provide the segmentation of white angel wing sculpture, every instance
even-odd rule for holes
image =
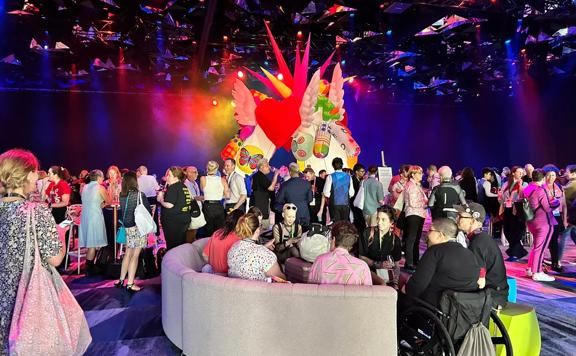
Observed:
[[[310,127],[314,119],[315,108],[317,101],[320,84],[320,70],[317,70],[312,77],[308,86],[304,94],[299,110],[301,121],[300,129],[306,129]]]
[[[233,86],[232,95],[234,99],[235,106],[235,112],[234,116],[239,125],[248,126],[256,126],[255,110],[257,106],[251,92],[246,86],[240,79],[236,79]]]
[[[343,87],[344,83],[344,80],[341,68],[339,62],[335,67],[333,72],[331,85],[330,83],[329,99],[335,106],[339,108],[340,120],[342,120],[345,111],[344,108],[344,91]]]

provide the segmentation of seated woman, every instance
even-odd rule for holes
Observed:
[[[227,254],[231,247],[240,239],[234,232],[238,220],[243,216],[243,212],[237,208],[229,214],[226,218],[224,226],[220,229],[216,231],[205,246],[202,254],[204,259],[211,267],[211,269],[206,270],[214,273],[227,275],[228,271],[228,267]]]
[[[428,248],[424,254],[417,269],[406,285],[406,292],[408,296],[420,298],[434,306],[438,306],[443,291],[450,290],[465,292],[478,291],[480,280],[480,268],[472,251],[465,248],[455,240],[458,229],[455,222],[446,218],[437,218],[433,223],[427,238]]]
[[[393,226],[395,222],[395,210],[391,206],[385,205],[377,209],[377,227],[373,228],[365,229],[359,242],[359,258],[366,262],[370,268],[373,276],[377,274],[377,270],[382,269],[391,270],[393,275],[389,280],[393,286],[397,286],[400,273],[398,263],[401,258],[401,242],[398,236],[394,235],[393,230]],[[374,281],[379,279],[373,277]]]
[[[277,277],[282,279],[286,279],[280,268],[275,254],[264,246],[258,244],[260,232],[260,225],[258,217],[253,214],[246,214],[240,218],[236,226],[235,233],[241,240],[235,243],[228,252],[228,275],[231,277],[261,281],[267,281],[267,279]]]
[[[326,284],[359,285],[372,285],[371,273],[367,264],[362,260],[352,256],[349,252],[359,237],[356,229],[352,223],[348,221],[338,221],[332,227],[332,247],[331,251],[317,257],[310,270],[309,279],[309,283]]]
[[[302,226],[296,223],[296,218],[298,209],[295,204],[287,203],[283,206],[282,212],[283,222],[274,225],[273,229],[274,245],[275,246],[274,251],[280,263],[284,263],[289,257],[301,257],[297,245],[302,235]]]

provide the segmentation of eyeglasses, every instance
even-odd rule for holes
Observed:
[[[458,219],[473,219],[473,217],[469,216],[458,215]]]
[[[294,205],[286,205],[285,207],[284,205],[284,210],[297,210],[297,207]]]

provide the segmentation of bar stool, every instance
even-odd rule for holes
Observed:
[[[79,241],[79,226],[81,221],[82,205],[80,204],[74,204],[67,207],[66,220],[72,221],[69,227],[69,235],[66,254],[64,267],[67,271],[69,259],[69,255],[74,254],[76,255],[78,264],[78,274],[80,274],[80,261],[81,257]],[[77,252],[70,252],[71,242],[76,236]]]

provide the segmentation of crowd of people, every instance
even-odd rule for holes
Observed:
[[[57,226],[66,219],[68,206],[81,203],[82,209],[79,230],[79,245],[87,248],[86,272],[93,272],[96,250],[114,244],[115,212],[126,231],[126,248],[117,285],[135,293],[141,289],[134,283],[139,254],[148,244],[148,237],[140,232],[135,221],[135,210],[141,203],[159,224],[156,236],[162,231],[168,250],[201,237],[211,237],[203,252],[207,263],[206,272],[262,281],[285,280],[283,266],[290,257],[300,257],[299,243],[314,224],[331,224],[331,249],[316,257],[310,270],[310,283],[370,285],[384,283],[397,287],[400,268],[413,275],[406,285],[406,293],[436,304],[442,289],[467,291],[491,287],[496,305],[506,304],[508,288],[503,256],[497,244],[499,237],[507,247],[508,260],[515,261],[528,254],[523,245],[528,230],[533,240],[525,274],[537,281],[551,281],[555,278],[543,269],[544,251],[550,248],[552,271],[561,272],[564,246],[568,236],[576,243],[576,164],[561,170],[550,164],[536,170],[532,166],[505,168],[499,174],[495,168],[484,168],[479,180],[471,168],[466,168],[454,175],[450,167],[429,166],[425,174],[419,165],[403,165],[385,188],[377,175],[378,169],[357,164],[351,169],[345,169],[341,158],[332,161],[333,173],[305,168],[302,172],[296,163],[275,170],[266,159],[259,160],[256,173],[248,180],[236,171],[234,159],[225,159],[222,172],[218,162],[209,160],[201,177],[196,167],[170,166],[159,182],[143,165],[134,171],[110,166],[106,172],[82,170],[77,177],[71,177],[65,168],[52,165],[45,174],[32,153],[15,149],[3,153],[0,158],[0,237],[8,248],[1,252],[2,267],[13,272],[2,274],[2,284],[8,288],[1,298],[4,305],[1,324],[2,338],[6,342],[11,310],[22,265],[22,245],[25,226],[23,207],[31,207],[37,215],[38,242],[43,262],[60,266],[69,235]],[[420,258],[420,243],[428,214],[433,220],[426,237],[428,248]]]

